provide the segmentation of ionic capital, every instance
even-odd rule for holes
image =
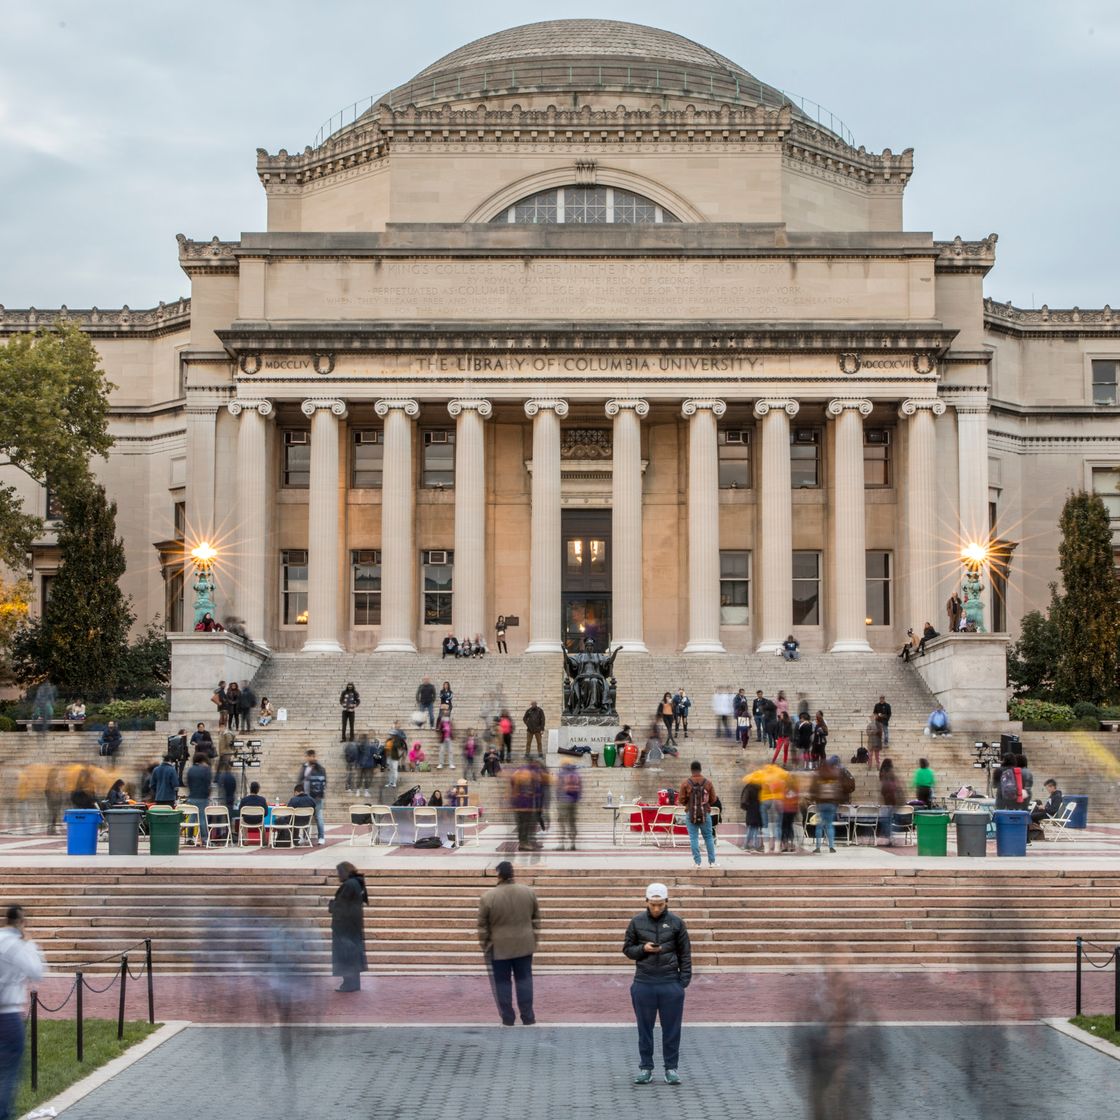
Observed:
[[[763,398],[755,401],[753,410],[756,418],[763,418],[772,411],[783,411],[792,419],[798,414],[800,406],[798,401],[785,398]]]
[[[869,416],[873,410],[873,405],[870,400],[859,398],[836,398],[829,401],[826,407],[826,415],[832,418],[839,417],[845,410],[856,410],[862,418]]]
[[[928,411],[935,417],[943,415],[946,411],[945,402],[937,398],[928,399],[920,398],[903,400],[900,404],[898,414],[900,418],[912,417],[920,411]]]
[[[556,416],[562,418],[568,416],[569,406],[567,400],[552,398],[533,398],[524,402],[524,410],[527,417],[535,417],[541,410],[552,410]]]
[[[613,418],[617,416],[624,410],[632,410],[638,417],[645,418],[649,412],[649,405],[646,400],[638,398],[612,398],[606,402],[605,407],[606,416]]]
[[[227,403],[228,412],[235,417],[240,415],[243,411],[250,412],[255,411],[265,418],[272,416],[274,412],[273,401],[260,399],[234,399]]]
[[[384,398],[375,402],[374,409],[377,416],[384,418],[393,410],[400,410],[408,417],[415,418],[419,413],[419,404],[416,400],[408,398]]]
[[[726,411],[726,402],[720,399],[712,398],[689,398],[682,403],[682,415],[688,419],[702,410],[710,411],[717,418],[722,417]]]
[[[478,398],[457,398],[450,401],[447,405],[449,413],[452,417],[458,417],[463,411],[473,411],[483,418],[488,418],[492,415],[493,409],[491,401]]]
[[[346,402],[336,398],[310,398],[303,401],[301,405],[301,412],[308,417],[312,417],[318,410],[329,410],[336,417],[340,419],[346,418],[348,414]]]

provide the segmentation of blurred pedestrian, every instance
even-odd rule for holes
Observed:
[[[881,762],[882,734],[882,725],[877,717],[872,715],[865,729],[865,743],[868,752],[867,769],[870,770],[874,767],[877,771]]]
[[[339,696],[339,702],[341,709],[341,741],[346,741],[348,728],[350,741],[354,740],[354,725],[356,708],[360,705],[360,696],[352,681],[347,683]]]
[[[688,725],[688,717],[692,702],[684,688],[680,687],[673,699],[674,707],[674,737],[682,731],[684,738],[689,738]]]
[[[559,820],[560,840],[559,847],[563,849],[576,850],[577,834],[577,819],[579,803],[582,795],[582,780],[578,766],[569,761],[560,768],[556,801]]]
[[[185,779],[188,792],[188,801],[197,809],[198,829],[198,840],[201,846],[207,846],[207,831],[205,811],[209,803],[213,780],[212,772],[205,755],[199,753],[195,755],[193,763],[186,773]]]
[[[12,1120],[14,1103],[20,1082],[22,1061],[26,1036],[24,1013],[27,997],[27,981],[40,981],[45,973],[45,961],[37,945],[25,936],[25,913],[20,905],[7,907],[5,927],[0,932],[0,1120]]]
[[[829,852],[835,854],[835,822],[838,806],[845,801],[845,787],[839,767],[839,756],[832,756],[815,771],[810,796],[815,803],[818,821],[816,831],[814,852],[820,853],[822,837],[827,839]]]
[[[676,741],[674,734],[674,704],[671,692],[665,692],[658,708],[658,715],[666,730],[666,743],[675,745]]]
[[[538,756],[543,757],[542,737],[546,724],[545,713],[536,700],[532,700],[523,717],[523,721],[527,731],[525,753],[527,757],[531,752],[535,740]]]
[[[636,965],[631,994],[638,1029],[639,1069],[634,1084],[648,1084],[653,1080],[654,1027],[660,1017],[666,1084],[679,1085],[678,1065],[685,992],[693,977],[689,936],[683,919],[668,911],[668,889],[663,883],[651,883],[646,889],[646,909],[630,920],[622,951]]]
[[[733,694],[725,688],[714,692],[712,699],[712,708],[717,720],[716,737],[720,738],[725,735],[729,738],[733,737],[730,724],[730,720],[733,712]]]
[[[364,876],[350,862],[341,862],[336,869],[340,885],[330,903],[332,943],[332,974],[341,978],[342,982],[336,992],[352,992],[360,990],[360,973],[368,969],[365,944],[363,907],[369,902]]]
[[[497,864],[498,885],[484,893],[480,899],[477,923],[478,938],[491,979],[493,993],[502,1024],[506,1026],[515,1026],[516,1019],[513,1002],[513,992],[516,985],[517,1006],[523,1025],[532,1025],[536,1022],[533,1001],[532,960],[541,924],[539,904],[534,891],[528,887],[514,882],[514,868],[508,860]]]
[[[326,769],[318,762],[315,750],[308,750],[305,755],[305,761],[296,782],[301,783],[304,791],[315,803],[315,816],[318,844],[321,846],[325,844],[325,825],[324,808],[327,785]]]
[[[473,728],[468,728],[464,743],[463,754],[465,773],[466,777],[472,781],[477,779],[476,761],[479,751],[479,744]]]

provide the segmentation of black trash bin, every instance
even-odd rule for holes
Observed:
[[[969,857],[986,857],[987,831],[990,817],[986,811],[958,811],[954,813],[954,822],[956,830],[957,855]]]
[[[144,811],[130,808],[106,810],[104,815],[108,825],[108,855],[137,855],[140,823],[144,816]]]

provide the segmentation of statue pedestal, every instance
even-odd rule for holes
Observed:
[[[988,738],[1002,731],[1019,730],[1021,725],[1009,722],[1006,655],[1010,637],[1005,634],[957,634],[942,636],[926,644],[926,653],[910,662],[949,714],[951,731],[984,733]]]
[[[268,656],[268,651],[229,633],[197,633],[169,634],[172,653],[169,723],[190,728],[200,720],[216,726],[218,714],[210,698],[219,681],[251,680]]]
[[[571,724],[562,725],[556,734],[555,749],[552,744],[552,735],[550,734],[549,751],[557,750],[561,747],[584,745],[590,746],[593,753],[602,754],[603,747],[613,742],[620,729],[620,724],[616,722],[610,724],[597,723]],[[573,757],[558,755],[559,759]]]

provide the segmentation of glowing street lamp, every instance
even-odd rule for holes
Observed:
[[[982,633],[986,631],[984,623],[984,605],[981,597],[984,587],[981,578],[984,568],[990,557],[990,550],[987,544],[971,541],[962,547],[960,556],[964,569],[961,591],[963,612],[967,627],[973,632]]]
[[[207,541],[202,541],[190,551],[189,555],[195,568],[195,581],[192,586],[195,593],[194,610],[194,627],[204,622],[207,615],[213,620],[216,608],[215,599],[215,583],[213,573],[214,566],[219,552]]]
[[[970,542],[962,548],[961,559],[967,569],[977,571],[985,566],[989,557],[989,550],[987,545],[976,542]]]

